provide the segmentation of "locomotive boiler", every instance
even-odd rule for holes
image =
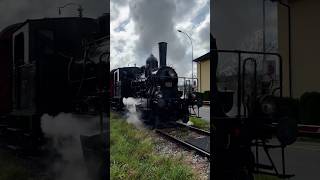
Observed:
[[[170,122],[180,120],[184,122],[188,122],[189,113],[188,108],[192,100],[192,96],[194,92],[189,91],[184,93],[178,89],[178,75],[174,69],[166,65],[166,58],[167,42],[159,42],[159,56],[160,62],[158,63],[157,59],[151,54],[146,61],[145,66],[140,67],[126,67],[115,69],[111,71],[111,92],[111,103],[114,108],[120,109],[124,108],[123,99],[129,97],[136,98],[137,102],[136,107],[137,111],[141,113],[141,117],[145,122],[150,124],[154,127],[159,127]]]

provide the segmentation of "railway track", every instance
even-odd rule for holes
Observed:
[[[162,136],[171,141],[187,148],[195,151],[199,154],[206,157],[210,158],[211,156],[210,151],[210,147],[209,149],[209,151],[185,140],[172,134],[171,132],[174,131],[181,131],[181,129],[179,130],[178,128],[183,128],[188,130],[188,131],[197,133],[201,137],[208,137],[209,141],[210,141],[210,136],[210,132],[191,126],[189,126],[183,123],[179,122],[175,124],[177,128],[155,129],[155,131]],[[314,125],[312,125],[298,124],[299,133],[301,136],[305,136],[320,137],[320,126]],[[210,146],[210,142],[209,142],[208,141],[209,146]],[[196,139],[198,138],[193,138]]]
[[[183,123],[177,122],[175,128],[157,129],[155,129],[156,132],[167,139],[171,141],[187,148],[194,151],[202,156],[208,157],[209,158],[211,157],[210,152],[210,132],[191,126],[187,125]],[[179,134],[183,134],[183,137],[179,136]]]

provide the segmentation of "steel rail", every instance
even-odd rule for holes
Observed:
[[[177,125],[181,126],[186,127],[191,130],[195,131],[201,134],[208,136],[210,136],[210,132],[199,128],[197,128],[193,126],[191,126],[181,122],[176,122]]]
[[[158,129],[155,130],[155,131],[160,134],[174,142],[182,145],[190,149],[195,150],[195,151],[203,156],[210,158],[210,153],[196,146],[185,141],[179,139],[167,133],[162,130]]]

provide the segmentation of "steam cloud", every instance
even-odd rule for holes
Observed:
[[[124,98],[123,101],[128,111],[126,114],[126,119],[128,123],[132,124],[136,127],[140,129],[143,128],[143,123],[141,122],[139,113],[136,110],[135,106],[138,104],[139,104],[139,100],[132,98]]]
[[[53,117],[46,114],[42,116],[41,121],[42,130],[48,138],[52,139],[52,146],[57,152],[60,157],[55,160],[52,165],[51,170],[54,175],[56,180],[68,180],[72,179],[83,180],[89,180],[87,173],[87,169],[83,157],[80,139],[80,134],[92,134],[97,132],[98,128],[98,117],[81,116],[77,116],[72,114],[61,113],[54,117]]]
[[[208,52],[209,48],[209,26],[210,22],[209,17],[209,0],[120,0],[122,1],[112,0],[111,3],[111,59],[116,59],[116,61],[111,61],[111,69],[130,64],[131,66],[135,64],[138,66],[144,65],[147,57],[152,53],[157,57],[158,55],[158,42],[165,41],[168,43],[167,56],[167,65],[174,67],[180,76],[186,76],[190,77],[191,73],[191,47],[189,39],[182,33],[177,32],[178,28],[188,33],[192,39],[194,47],[194,59]],[[194,72],[196,72],[196,66],[194,66]]]

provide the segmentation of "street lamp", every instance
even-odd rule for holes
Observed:
[[[63,5],[65,6],[58,7],[58,11],[60,16],[61,14],[61,9],[62,9],[68,6],[73,5],[78,6],[78,9],[77,9],[79,13],[79,17],[82,17],[83,15],[83,9],[81,5],[76,3],[69,3],[67,4]]]
[[[180,30],[177,30],[177,31],[186,35],[189,39],[191,44],[192,50],[191,54],[192,52],[192,59],[191,63],[192,67],[192,73],[191,78],[192,76],[191,80],[192,78],[192,84],[193,82],[193,45],[191,37],[185,32]]]

